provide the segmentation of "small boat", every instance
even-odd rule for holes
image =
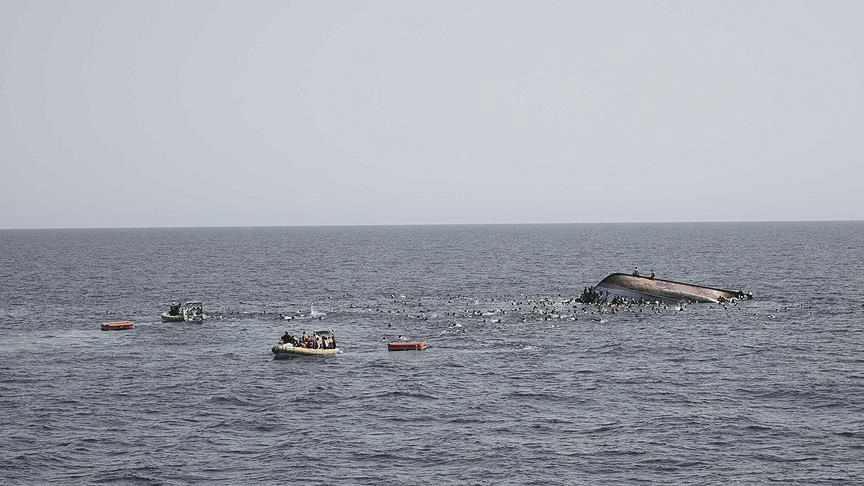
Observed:
[[[298,356],[307,356],[330,355],[341,354],[341,349],[336,347],[335,336],[332,330],[328,331],[315,331],[310,337],[304,333],[300,339],[290,335],[286,332],[278,344],[272,347],[271,350],[274,355],[274,359],[286,359]]]
[[[396,341],[397,342],[388,342],[388,351],[418,350],[416,351],[424,350],[426,346],[425,342]]]
[[[105,331],[110,330],[117,330],[134,329],[134,323],[130,321],[118,321],[116,322],[110,322],[102,323],[101,330]]]
[[[208,316],[204,314],[202,301],[189,301],[182,304],[175,302],[171,304],[169,311],[163,312],[161,316],[163,322],[200,322],[206,319]]]
[[[721,289],[678,282],[637,275],[630,275],[622,273],[614,273],[609,275],[596,285],[596,287],[587,289],[583,294],[590,293],[595,300],[610,300],[617,298],[651,301],[678,302],[716,303],[730,301],[734,299],[752,299],[752,294],[748,292]]]

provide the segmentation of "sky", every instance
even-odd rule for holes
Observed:
[[[292,1],[20,0],[0,2],[0,228],[162,227],[834,220],[864,220],[864,1],[833,1],[323,0]]]

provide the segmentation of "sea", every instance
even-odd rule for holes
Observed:
[[[864,222],[750,222],[738,223],[571,224],[0,230],[0,484],[113,484],[136,485],[235,484],[460,485],[687,484],[862,484],[864,473]],[[636,269],[661,278],[753,293],[753,299],[716,304],[585,305],[577,300],[583,291],[611,273]],[[342,354],[275,360],[271,349],[285,332],[299,334],[332,329]],[[200,300],[209,318],[199,323],[161,321],[173,301]],[[399,338],[426,342],[424,351],[389,352],[385,343]],[[134,330],[101,331],[102,322],[133,320]]]

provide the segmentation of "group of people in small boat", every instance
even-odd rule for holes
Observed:
[[[170,306],[168,313],[169,316],[181,316],[181,303],[173,302]],[[188,309],[188,314],[198,316],[203,315],[203,306],[199,305]]]
[[[331,334],[323,336],[316,333],[309,335],[304,331],[300,338],[290,334],[286,331],[281,338],[279,343],[280,345],[289,344],[296,347],[311,349],[335,349],[336,347],[335,337]]]

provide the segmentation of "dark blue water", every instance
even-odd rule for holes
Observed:
[[[864,481],[864,223],[787,223],[62,230],[0,230],[0,483],[151,484],[309,482],[316,484],[492,484],[743,483],[814,484]],[[617,311],[578,304],[572,299],[610,273],[636,267],[663,278],[754,292],[755,299],[735,305],[643,306]],[[286,330],[296,332],[335,329],[343,355],[274,361],[269,349]],[[158,316],[172,300],[202,300],[211,319],[202,324],[162,323]],[[382,338],[399,334],[428,342],[424,352],[388,352]],[[134,331],[102,332],[101,321],[135,320]]]

